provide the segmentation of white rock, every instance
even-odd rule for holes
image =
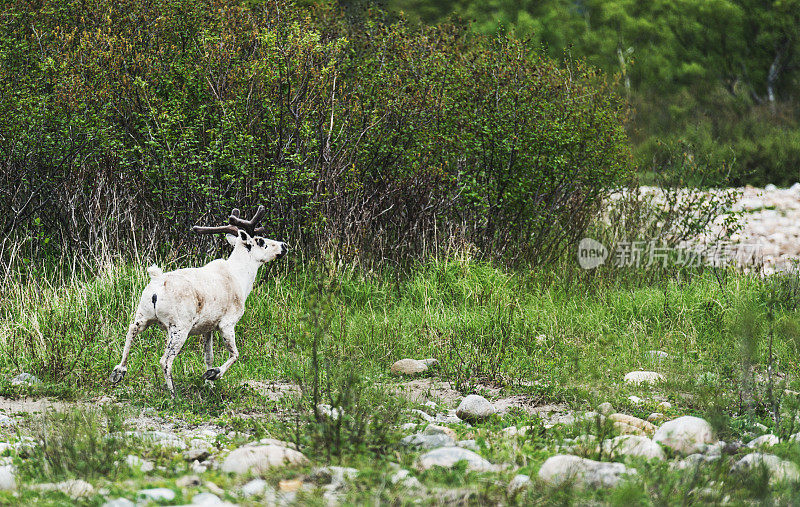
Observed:
[[[208,467],[207,466],[202,464],[198,461],[193,461],[190,467],[192,472],[196,474],[201,474],[207,471]]]
[[[664,411],[667,411],[672,408],[672,404],[669,402],[663,401],[665,402],[661,402],[658,404],[658,408]]]
[[[411,474],[408,470],[402,469],[391,475],[389,479],[392,484],[399,484],[405,489],[413,491],[421,491],[425,489],[418,479]]]
[[[646,459],[650,459],[665,460],[665,455],[663,449],[656,443],[646,437],[633,435],[621,435],[609,440],[603,442],[604,451],[612,456],[619,456],[642,457]]]
[[[218,496],[212,493],[207,492],[203,492],[197,494],[192,497],[192,505],[196,505],[207,506],[209,507],[214,506],[225,505],[226,503],[221,500]]]
[[[416,423],[408,422],[410,423],[405,423],[400,426],[400,429],[404,431],[408,431],[415,430],[417,425]]]
[[[450,436],[445,434],[424,434],[418,433],[416,434],[407,436],[401,439],[401,444],[422,449],[432,449],[442,447],[451,447],[456,445],[456,441]]]
[[[149,472],[154,470],[154,464],[139,457],[134,455],[129,455],[125,457],[125,462],[129,468],[143,472]]]
[[[123,434],[130,437],[138,438],[144,441],[160,447],[184,450],[188,448],[184,440],[175,434],[161,431],[128,431]]]
[[[421,410],[417,409],[411,409],[410,413],[419,417],[423,420],[427,422],[431,422],[436,421],[434,417]]]
[[[92,495],[94,492],[94,487],[87,482],[79,479],[74,479],[56,483],[50,483],[40,484],[32,486],[32,489],[36,489],[42,491],[50,491],[57,490],[73,498],[77,498]]]
[[[785,481],[795,482],[800,480],[800,472],[795,464],[789,461],[783,460],[776,456],[771,454],[764,454],[755,452],[745,456],[735,463],[732,469],[736,471],[748,470],[754,467],[764,466],[770,472],[770,483]]]
[[[15,490],[16,488],[16,480],[14,471],[14,467],[10,465],[0,466],[0,491]]]
[[[10,417],[4,415],[0,415],[0,427],[11,427],[15,425],[16,424],[15,420]]]
[[[766,185],[765,184],[764,190],[769,191],[773,191],[777,190],[777,186],[771,183]]]
[[[478,445],[476,440],[472,439],[466,439],[468,440],[464,440],[458,441],[456,445],[459,447],[472,450],[474,451],[478,451],[479,449],[479,445]]]
[[[462,399],[459,405],[456,409],[456,416],[460,419],[469,422],[479,422],[496,413],[496,410],[490,402],[480,395],[469,395]]]
[[[42,383],[39,379],[33,375],[24,372],[11,379],[10,383],[16,386],[21,385],[25,385],[29,386]]]
[[[166,488],[153,488],[149,489],[143,489],[138,491],[136,495],[143,497],[148,500],[155,501],[170,501],[175,498],[176,494],[172,489]]]
[[[73,498],[77,498],[92,495],[94,492],[94,487],[88,482],[78,479],[71,480],[67,480],[57,484],[57,489],[60,491]]]
[[[637,405],[641,403],[642,403],[643,400],[639,397],[634,395],[632,395],[627,398],[632,404]]]
[[[770,447],[776,445],[780,443],[780,438],[773,434],[766,434],[758,437],[752,440],[746,444],[746,447],[754,449],[761,447]]]
[[[702,464],[714,461],[720,459],[721,455],[705,455],[698,453],[694,453],[679,461],[671,463],[670,468],[674,470],[681,470],[699,467]]]
[[[800,192],[800,182],[795,182],[790,188],[788,189],[795,193]]]
[[[108,501],[101,506],[103,507],[135,507],[135,503],[127,499],[123,498],[119,498],[112,500]]]
[[[704,451],[707,444],[712,444],[718,441],[709,423],[700,418],[692,416],[684,416],[664,423],[658,428],[653,437],[653,441],[670,448],[674,451],[687,455]]]
[[[328,404],[318,404],[317,406],[318,412],[322,418],[327,420],[334,421],[338,421],[342,412],[341,407],[333,407]]]
[[[521,474],[517,474],[509,483],[507,489],[508,495],[513,497],[521,491],[530,487],[532,483],[530,477],[527,475]]]
[[[455,440],[458,438],[454,430],[445,426],[430,424],[425,429],[422,434],[429,435],[437,435],[441,434],[446,435],[450,437]]]
[[[221,471],[229,473],[244,474],[252,471],[254,473],[262,473],[270,468],[280,466],[305,464],[309,461],[298,451],[276,445],[259,445],[239,448],[231,452],[224,460],[221,466]]]
[[[451,468],[461,461],[466,461],[468,470],[481,472],[498,470],[499,468],[472,451],[457,447],[443,447],[427,452],[418,458],[417,465],[421,470],[427,470],[435,466]]]
[[[662,375],[656,372],[648,371],[634,371],[625,375],[624,380],[627,383],[635,384],[648,383],[650,384],[655,383],[664,379]]]
[[[397,361],[392,365],[390,369],[393,374],[402,375],[416,375],[427,371],[429,367],[425,362],[415,359],[405,358]]]
[[[721,440],[713,444],[711,444],[706,447],[705,454],[708,456],[721,456],[726,446],[726,442]]]
[[[501,430],[503,434],[509,437],[514,437],[523,436],[527,435],[528,431],[528,427],[518,428],[515,426],[505,427]],[[800,436],[800,432],[798,435]]]
[[[567,483],[573,484],[578,487],[614,487],[627,475],[636,473],[636,469],[630,469],[620,463],[600,462],[570,455],[557,455],[550,458],[544,462],[539,471],[539,478],[544,482],[554,486],[558,486]]]
[[[199,486],[202,484],[202,480],[196,475],[186,475],[177,479],[175,483],[179,488],[186,488]]]
[[[242,486],[241,491],[241,495],[244,497],[249,497],[262,495],[268,489],[268,484],[265,480],[261,479],[254,479]]]
[[[324,485],[324,489],[328,491],[334,491],[342,489],[346,487],[347,483],[353,481],[358,475],[359,471],[356,468],[336,466],[326,466],[315,469],[311,477],[316,483]]]

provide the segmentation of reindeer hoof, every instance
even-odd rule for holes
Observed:
[[[112,372],[110,379],[111,384],[118,384],[123,379],[127,372],[126,368],[122,366],[116,366]]]
[[[204,373],[202,377],[206,380],[215,380],[219,379],[221,375],[221,371],[220,368],[210,368]]]

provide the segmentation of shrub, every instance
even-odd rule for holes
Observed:
[[[279,0],[257,2],[206,0],[59,2],[8,2],[0,16],[0,146],[5,154],[0,163],[0,228],[4,234],[27,239],[31,254],[107,248],[123,252],[134,246],[185,243],[186,231],[193,222],[217,220],[232,208],[267,204],[265,225],[306,252],[324,251],[342,261],[420,258],[469,243],[478,246],[484,255],[513,261],[549,259],[580,236],[603,194],[630,173],[624,130],[625,107],[597,71],[579,62],[554,63],[518,39],[472,36],[457,25],[415,29],[404,21],[390,22],[371,10],[357,23],[327,5],[307,9]]]

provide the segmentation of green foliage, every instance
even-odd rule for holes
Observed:
[[[433,7],[409,0],[394,0],[388,4],[434,23],[453,13],[473,21],[473,30],[480,33],[510,33],[529,39],[554,58],[581,57],[610,74],[618,74],[620,87],[635,107],[630,130],[639,160],[646,161],[652,156],[655,141],[687,141],[696,147],[696,155],[728,156],[732,150],[737,161],[734,182],[790,184],[800,179],[800,156],[797,149],[800,126],[795,89],[800,75],[800,3],[796,0],[665,0],[641,3],[631,0],[547,0],[543,1],[461,0],[432,2]]]
[[[338,261],[422,258],[470,243],[485,255],[513,262],[548,259],[578,237],[596,211],[600,197],[630,173],[630,159],[623,124],[627,111],[600,72],[580,61],[556,62],[540,55],[534,46],[513,37],[472,36],[457,24],[425,29],[366,10],[360,22],[325,3],[308,9],[280,0],[261,2],[164,0],[157,2],[44,2],[35,10],[13,1],[3,6],[0,25],[0,148],[9,155],[2,158],[0,225],[3,234],[28,239],[22,250],[32,254],[111,250],[185,240],[189,224],[217,220],[235,206],[267,205],[265,225],[309,255],[321,250]]]
[[[122,438],[116,438],[112,434],[123,429],[122,415],[117,411],[106,409],[101,411],[76,409],[63,412],[49,411],[38,418],[33,425],[33,441],[26,449],[25,456],[18,465],[22,476],[38,481],[71,479],[75,478],[88,479],[106,478],[115,479],[128,468],[124,461],[125,451],[129,450],[129,444]]]

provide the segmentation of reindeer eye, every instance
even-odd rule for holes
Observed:
[[[264,247],[265,242],[264,241],[264,240],[259,238],[259,239],[256,240],[257,245],[260,247]]]

